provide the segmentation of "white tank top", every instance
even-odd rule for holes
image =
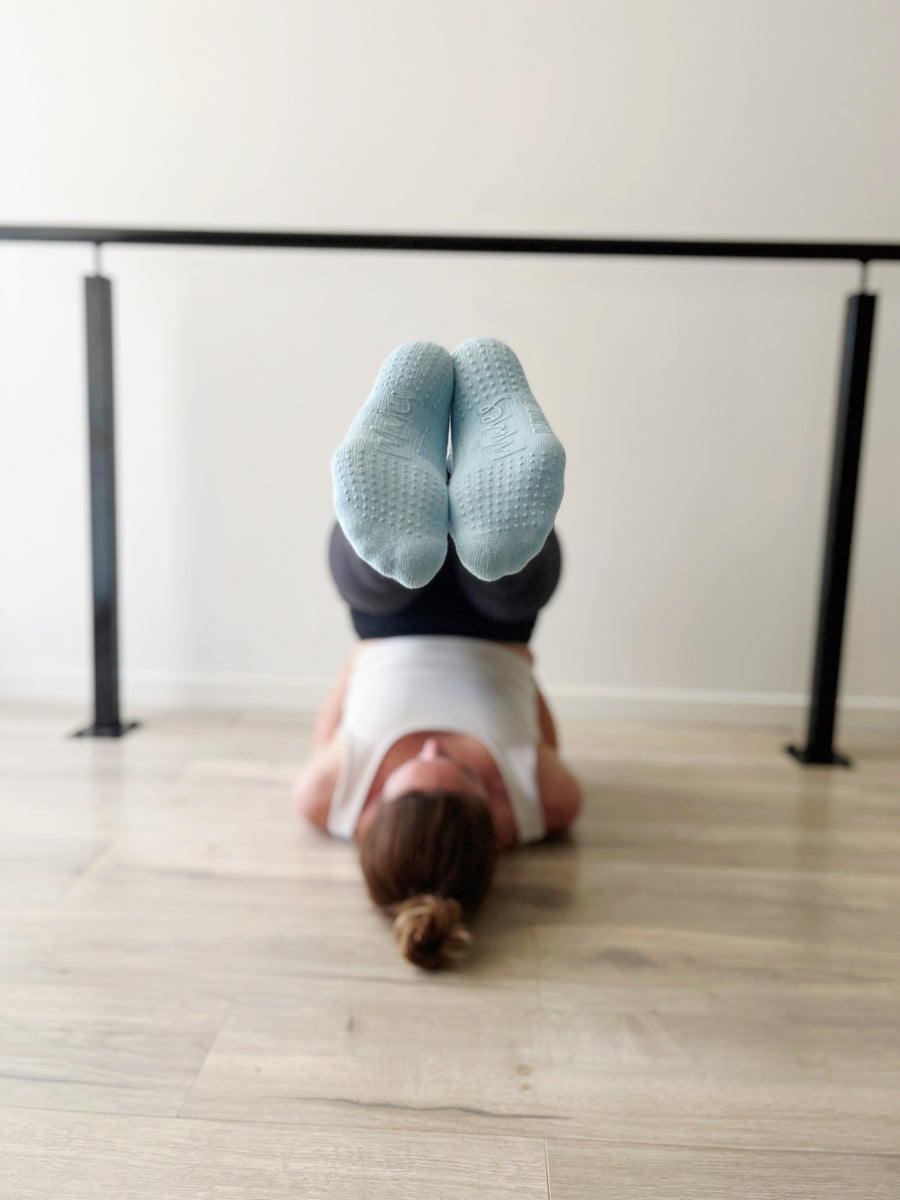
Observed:
[[[429,731],[465,734],[487,747],[505,782],[520,842],[537,841],[545,835],[545,822],[537,785],[537,745],[540,739],[536,689],[529,662],[517,653],[489,641],[462,637],[417,635],[386,638],[361,648],[354,664],[345,696],[340,728],[345,738],[344,760],[330,806],[327,829],[337,837],[352,839],[377,770],[391,747],[407,734]]]

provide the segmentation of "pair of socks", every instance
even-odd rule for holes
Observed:
[[[553,526],[562,497],[565,453],[531,392],[518,359],[508,346],[492,338],[466,340],[453,354],[432,343],[413,343],[396,349],[381,368],[372,393],[335,454],[332,465],[336,517],[356,553],[379,572],[411,588],[423,587],[437,572],[446,557],[448,532],[453,538],[461,564],[477,578],[490,581],[518,572],[540,551]]]

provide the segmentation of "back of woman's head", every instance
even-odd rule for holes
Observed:
[[[427,970],[443,966],[459,956],[470,939],[463,920],[478,909],[490,885],[497,860],[497,845],[490,813],[484,801],[477,797],[454,793],[412,791],[381,805],[360,843],[360,861],[372,901],[394,919],[395,935],[407,960]]]

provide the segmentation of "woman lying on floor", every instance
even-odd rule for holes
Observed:
[[[331,571],[360,640],[316,721],[311,758],[296,781],[295,799],[300,814],[335,836],[358,840],[362,867],[373,902],[392,918],[405,957],[422,968],[440,967],[458,955],[469,938],[463,920],[475,913],[489,888],[499,851],[568,828],[581,807],[580,785],[559,758],[553,719],[535,682],[528,644],[539,612],[558,585],[561,557],[553,522],[562,497],[565,456],[510,349],[499,341],[473,338],[452,354],[429,342],[404,345],[390,356],[333,461],[336,517],[329,550]]]

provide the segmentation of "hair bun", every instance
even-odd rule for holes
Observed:
[[[394,922],[395,936],[405,957],[415,965],[427,969],[435,969],[451,962],[462,954],[470,941],[470,936],[463,923],[463,909],[457,900],[433,895],[420,895],[404,901],[398,907]]]

